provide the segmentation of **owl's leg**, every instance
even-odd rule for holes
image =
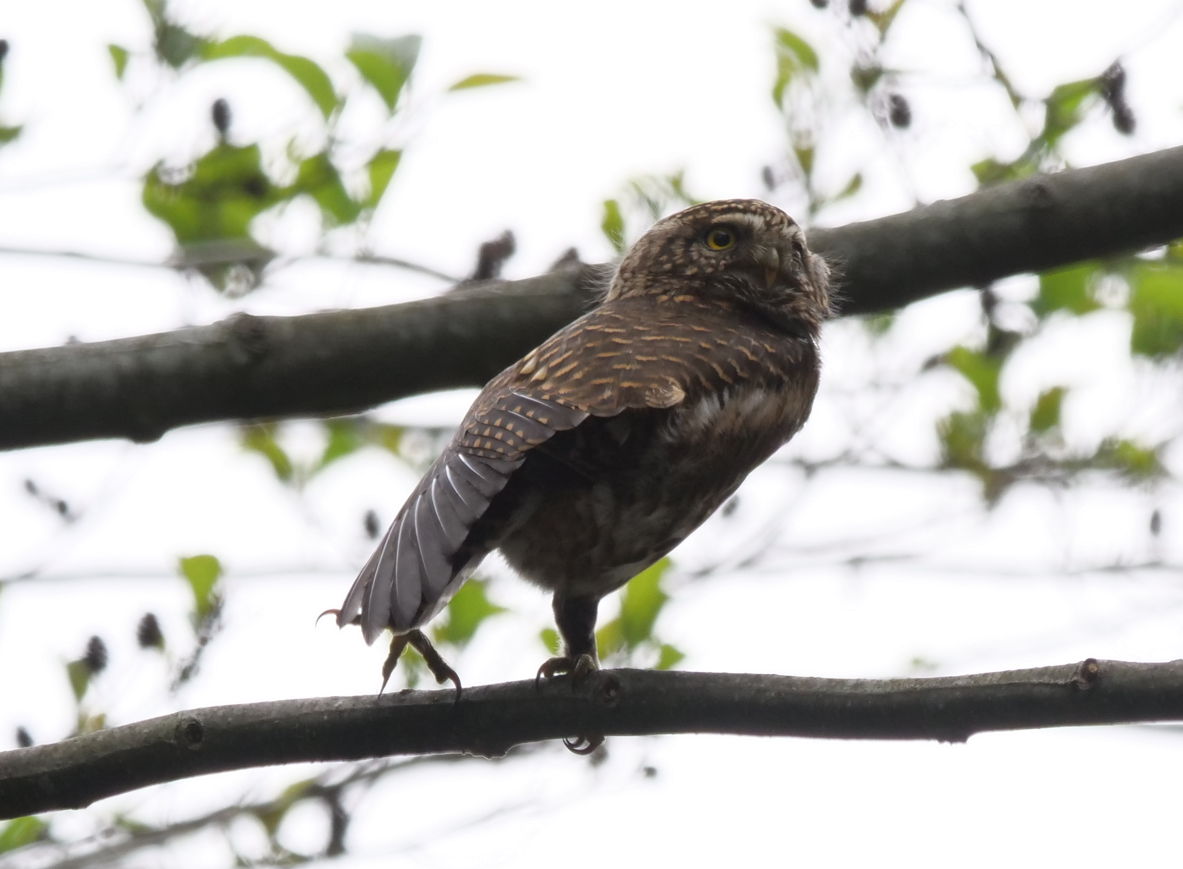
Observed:
[[[539,669],[536,678],[536,688],[544,677],[549,679],[561,673],[571,674],[573,685],[577,685],[591,673],[599,669],[595,635],[595,628],[599,598],[567,598],[556,592],[553,603],[556,625],[562,641],[563,656],[548,659]],[[601,735],[581,736],[571,739],[564,739],[563,743],[572,753],[588,756],[603,744],[605,738]]]
[[[461,683],[457,673],[447,664],[423,633],[417,629],[393,636],[388,656],[382,668],[383,682],[380,691],[384,689],[397,664],[399,658],[408,644],[419,652],[438,683],[442,684],[446,681],[451,681],[456,687],[456,702],[458,702],[461,694]]]
[[[562,673],[571,674],[576,683],[599,668],[596,646],[595,629],[599,598],[579,597],[567,598],[557,591],[552,602],[557,629],[562,640],[563,655],[548,660],[539,668],[536,683],[543,678],[550,678]]]

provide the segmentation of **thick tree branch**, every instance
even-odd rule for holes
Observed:
[[[965,740],[974,733],[1059,726],[1183,720],[1183,661],[1151,664],[1088,660],[1077,664],[969,676],[886,680],[846,680],[760,675],[614,670],[596,672],[576,690],[566,678],[536,688],[530,681],[466,689],[457,704],[452,691],[405,691],[395,695],[310,699],[199,709],[139,722],[52,744],[0,753],[0,818],[85,806],[96,800],[145,786],[208,773],[281,763],[351,760],[388,755],[458,753],[497,757],[519,744],[557,738],[692,733],[836,738]]]
[[[0,449],[109,437],[150,440],[177,426],[219,420],[335,414],[356,411],[399,397],[440,389],[478,385],[584,310],[597,280],[595,267],[568,269],[523,281],[491,282],[423,302],[292,317],[235,317],[215,325],[129,339],[0,354]],[[842,279],[845,314],[890,309],[953,288],[980,285],[999,278],[1142,249],[1183,237],[1183,147],[1105,165],[1023,180],[886,218],[811,232],[811,245],[834,262]]]

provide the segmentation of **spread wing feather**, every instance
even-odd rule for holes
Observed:
[[[738,382],[780,384],[804,356],[803,344],[764,327],[726,305],[686,296],[622,298],[603,305],[571,324],[490,382],[475,401],[454,439],[424,476],[355,580],[337,616],[338,625],[360,624],[367,642],[372,643],[387,626],[399,634],[422,625],[438,611],[485,553],[464,550],[469,534],[530,452],[559,432],[574,429],[590,416],[611,417],[631,408],[669,408],[694,397],[720,393]],[[710,331],[697,327],[696,307],[710,307]]]
[[[559,431],[573,428],[589,416],[586,412],[564,407],[552,401],[507,393],[491,406],[492,417],[472,411],[457,435],[424,476],[357,577],[338,614],[338,625],[360,623],[366,641],[372,643],[387,626],[399,633],[413,629],[431,618],[445,603],[464,577],[462,572],[475,566],[457,563],[457,557],[473,527],[525,459],[525,451]],[[509,404],[536,415],[544,412],[547,424],[499,406]]]

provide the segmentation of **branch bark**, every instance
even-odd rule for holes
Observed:
[[[433,390],[479,385],[587,308],[601,269],[583,266],[520,281],[494,281],[423,302],[291,317],[236,316],[215,325],[126,339],[0,354],[0,450],[115,436],[148,442],[175,427],[208,421],[336,414],[359,411],[385,401]],[[811,246],[837,265],[847,315],[888,309],[958,287],[977,286],[1008,276],[1136,251],[1183,237],[1183,147],[1095,167],[1030,178],[877,220],[811,232]]]
[[[877,739],[931,739],[959,743],[977,732],[1183,719],[1183,661],[1154,664],[1088,660],[1077,664],[965,676],[885,680],[848,680],[759,675],[623,670],[598,671],[575,689],[566,678],[536,688],[532,681],[468,688],[456,704],[453,691],[405,691],[395,695],[296,700],[190,710],[51,744],[0,753],[0,817],[6,818],[59,809],[84,807],[96,800],[141,787],[209,773],[282,763],[351,760],[388,755],[462,753],[496,758],[519,744],[561,738],[689,733]]]

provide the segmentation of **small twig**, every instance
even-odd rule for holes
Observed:
[[[4,255],[79,260],[92,263],[139,268],[174,271],[206,266],[229,265],[246,262],[257,262],[266,255],[262,249],[252,248],[248,251],[191,251],[173,256],[166,260],[147,260],[70,250],[26,248],[0,246],[0,256]],[[276,265],[283,266],[310,260],[327,260],[336,262],[395,267],[424,274],[450,284],[458,282],[459,278],[405,259],[362,252],[354,256],[315,253],[306,255],[277,255]]]

